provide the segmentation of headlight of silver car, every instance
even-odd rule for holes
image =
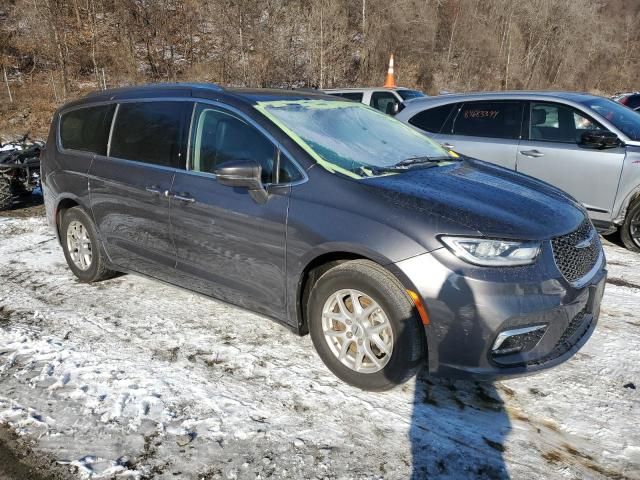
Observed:
[[[471,264],[483,266],[518,266],[534,263],[540,250],[541,242],[531,242],[513,241],[467,237],[444,236],[439,238],[454,254]]]

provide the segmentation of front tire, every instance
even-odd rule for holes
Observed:
[[[64,211],[62,217],[60,235],[65,257],[69,267],[77,278],[81,281],[87,283],[95,282],[113,277],[116,273],[108,269],[93,222],[83,209],[79,207],[74,207]]]
[[[620,232],[621,239],[626,248],[634,252],[640,252],[640,198],[631,204],[627,213],[624,224],[622,226]]]
[[[364,390],[380,391],[389,389],[408,380],[416,373],[422,364],[425,351],[425,337],[423,328],[415,312],[415,308],[402,285],[391,273],[376,263],[366,260],[355,260],[343,263],[329,270],[318,279],[311,291],[307,311],[308,323],[312,340],[319,355],[328,368],[343,381]]]

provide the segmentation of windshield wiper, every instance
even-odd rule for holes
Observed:
[[[439,157],[417,156],[407,158],[395,164],[392,168],[401,169],[405,168],[409,168],[416,165],[435,164],[444,161],[451,161],[455,159],[447,156]]]

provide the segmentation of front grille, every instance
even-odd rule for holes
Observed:
[[[601,251],[601,247],[598,235],[590,221],[586,218],[579,228],[572,233],[552,239],[552,246],[555,263],[565,279],[571,283],[575,282],[585,276],[595,265],[599,257]],[[591,242],[584,245],[579,245],[587,239],[592,238]]]
[[[562,335],[557,342],[552,351],[542,358],[528,362],[525,364],[532,366],[546,363],[561,356],[572,348],[587,332],[593,320],[593,316],[587,313],[586,309],[583,309],[572,319]],[[571,338],[581,329],[581,335],[572,342],[570,342]]]

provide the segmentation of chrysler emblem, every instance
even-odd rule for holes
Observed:
[[[594,237],[596,233],[594,229],[591,229],[591,230],[587,238],[577,243],[575,246],[576,249],[582,249],[590,247],[594,239]]]

